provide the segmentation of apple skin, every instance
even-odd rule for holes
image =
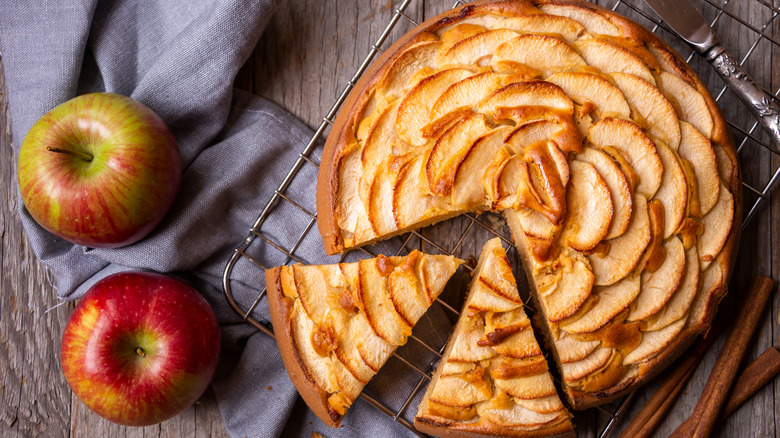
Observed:
[[[218,362],[220,350],[220,330],[214,311],[197,291],[182,281],[160,274],[144,272],[129,272],[110,275],[91,287],[75,308],[65,327],[60,356],[63,373],[71,389],[87,407],[110,421],[127,426],[143,426],[156,424],[172,417],[193,404],[205,391],[213,378]]]
[[[110,93],[92,93],[76,97],[54,108],[35,123],[26,136],[20,148],[18,160],[18,182],[23,202],[34,220],[51,233],[73,243],[89,247],[108,248],[125,246],[136,242],[146,236],[160,223],[172,206],[180,187],[182,174],[182,162],[177,142],[163,120],[146,106],[126,96]]]

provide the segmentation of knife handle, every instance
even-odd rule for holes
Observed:
[[[753,114],[770,135],[772,143],[776,148],[780,149],[780,109],[764,91],[759,88],[753,80],[725,50],[719,43],[706,52],[705,57],[735,94],[745,103]]]

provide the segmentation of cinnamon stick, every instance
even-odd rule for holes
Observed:
[[[620,438],[649,437],[672,408],[696,367],[718,334],[718,329],[713,326],[707,337],[698,339],[690,350],[670,368],[670,372],[664,378],[663,382],[646,404],[622,433]]]
[[[719,424],[751,397],[757,393],[762,387],[771,381],[774,377],[780,373],[780,352],[773,347],[769,347],[766,351],[751,363],[740,375],[734,385],[733,389],[729,395],[722,413],[717,424]],[[690,417],[678,428],[683,429],[689,426]]]
[[[770,381],[780,372],[780,352],[773,347],[769,347],[764,353],[755,360],[744,370],[736,381],[723,410],[723,414],[720,418],[724,419],[732,413]]]
[[[742,360],[771,294],[774,282],[770,277],[757,276],[752,282],[734,325],[719,355],[697,404],[689,420],[681,425],[672,435],[699,438],[709,437],[717,421],[736,376],[739,365]]]

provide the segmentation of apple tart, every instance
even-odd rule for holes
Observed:
[[[266,270],[267,291],[272,324],[283,362],[294,385],[312,411],[327,425],[336,426],[367,383],[378,371],[398,346],[404,344],[416,323],[442,291],[462,261],[450,256],[429,255],[414,251],[404,257],[379,257],[352,263],[316,266],[291,265]]]
[[[483,247],[460,318],[454,329],[442,358],[421,402],[415,420],[415,426],[419,431],[438,436],[476,435],[518,437],[561,436],[574,436],[571,415],[560,400],[543,353],[534,335],[530,320],[525,312],[510,265],[499,239],[495,237]]]
[[[567,397],[576,409],[608,402],[648,380],[708,328],[726,288],[735,253],[741,202],[738,161],[728,128],[714,101],[692,69],[668,46],[644,28],[613,12],[576,0],[492,1],[470,3],[421,24],[388,49],[359,81],[341,109],[325,145],[318,181],[318,224],[327,252],[338,253],[468,212],[501,211],[510,228],[543,320],[546,341],[560,368]]]

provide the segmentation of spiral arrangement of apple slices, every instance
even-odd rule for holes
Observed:
[[[449,256],[429,255],[414,251],[403,257],[380,257],[352,263],[313,266],[293,265],[274,268],[266,271],[269,306],[278,346],[288,374],[307,404],[326,425],[336,425],[369,381],[384,364],[398,346],[405,344],[415,324],[437,297],[462,261]]]
[[[573,433],[571,415],[565,408],[558,395],[544,355],[534,335],[530,321],[525,312],[510,265],[499,239],[495,237],[483,247],[464,308],[437,369],[420,404],[415,420],[415,428],[437,436],[444,430],[487,434],[491,436],[529,436],[530,431],[536,436],[551,436]]]
[[[328,253],[337,253],[468,212],[501,211],[508,222],[546,324],[547,337],[562,374],[567,395],[576,409],[607,402],[645,381],[676,356],[698,334],[706,330],[724,293],[735,250],[740,184],[736,154],[723,117],[693,71],[669,47],[640,26],[616,14],[577,0],[518,1],[478,1],[424,23],[394,45],[356,87],[342,111],[325,146],[318,187],[318,223]]]

